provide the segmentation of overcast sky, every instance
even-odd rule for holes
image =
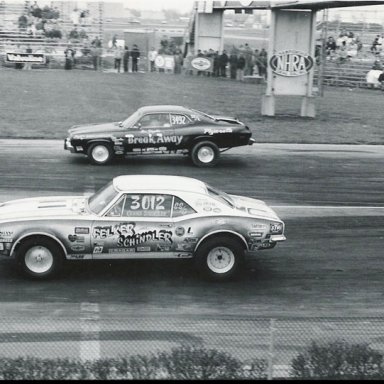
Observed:
[[[170,9],[174,9],[178,10],[182,12],[187,12],[191,11],[193,6],[194,0],[126,0],[123,2],[126,8],[130,8],[142,10],[153,10]],[[117,1],[115,0],[108,0],[111,2]]]

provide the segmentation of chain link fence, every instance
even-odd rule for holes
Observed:
[[[317,372],[321,371],[320,377],[340,377],[348,371],[351,378],[355,377],[350,371],[360,373],[360,377],[366,378],[369,370],[377,375],[383,374],[384,338],[384,318],[252,318],[210,317],[200,318],[179,316],[170,318],[160,316],[148,317],[132,316],[121,318],[102,316],[90,306],[83,308],[81,317],[76,320],[64,318],[32,318],[27,321],[19,319],[2,319],[0,323],[0,379],[2,367],[1,359],[17,359],[31,357],[42,359],[75,359],[81,364],[102,359],[114,359],[138,356],[158,359],[166,353],[169,359],[183,360],[180,372],[190,363],[194,366],[212,365],[212,359],[228,368],[229,363],[237,362],[243,372],[252,371],[253,378],[275,379],[280,378],[302,378],[315,377]],[[331,364],[333,371],[329,371]]]

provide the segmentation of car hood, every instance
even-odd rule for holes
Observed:
[[[41,197],[21,199],[8,201],[9,202],[0,203],[0,223],[6,221],[29,219],[38,219],[56,216],[75,216],[86,213],[85,209],[87,198],[83,196],[56,196],[52,197]]]
[[[237,209],[247,213],[251,216],[267,219],[282,221],[277,215],[273,209],[266,205],[264,201],[236,195],[230,195],[231,198]]]
[[[71,136],[76,135],[80,135],[107,132],[113,131],[119,128],[119,122],[112,122],[108,123],[96,124],[80,125],[76,125],[72,127],[68,130],[68,132]]]

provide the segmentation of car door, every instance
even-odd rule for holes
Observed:
[[[141,117],[127,133],[125,139],[126,152],[150,152],[162,150],[173,149],[178,141],[175,135],[174,130],[170,123],[170,117],[169,113],[147,113]]]
[[[98,220],[94,222],[92,230],[93,254],[93,259],[118,259],[141,258],[170,258],[174,257],[176,252],[174,226],[171,216],[171,211],[173,200],[173,196],[164,194],[148,193],[134,193],[132,194],[125,194]]]

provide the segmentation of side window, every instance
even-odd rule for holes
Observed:
[[[169,195],[155,194],[127,194],[125,198],[125,203],[123,211],[123,216],[132,217],[130,216],[139,217],[170,217],[173,197]]]
[[[188,205],[188,204],[178,197],[174,197],[172,216],[173,218],[178,217],[179,217],[191,214],[196,213],[196,211]]]
[[[186,115],[180,114],[171,114],[170,117],[172,126],[185,126],[190,124],[191,122],[191,121]]]
[[[139,123],[140,128],[168,128],[170,127],[169,114],[167,113],[155,113],[153,114],[147,114],[142,117],[139,121],[138,123]]]
[[[107,217],[120,217],[122,214],[124,204],[125,200],[125,197],[123,197],[104,215]]]

